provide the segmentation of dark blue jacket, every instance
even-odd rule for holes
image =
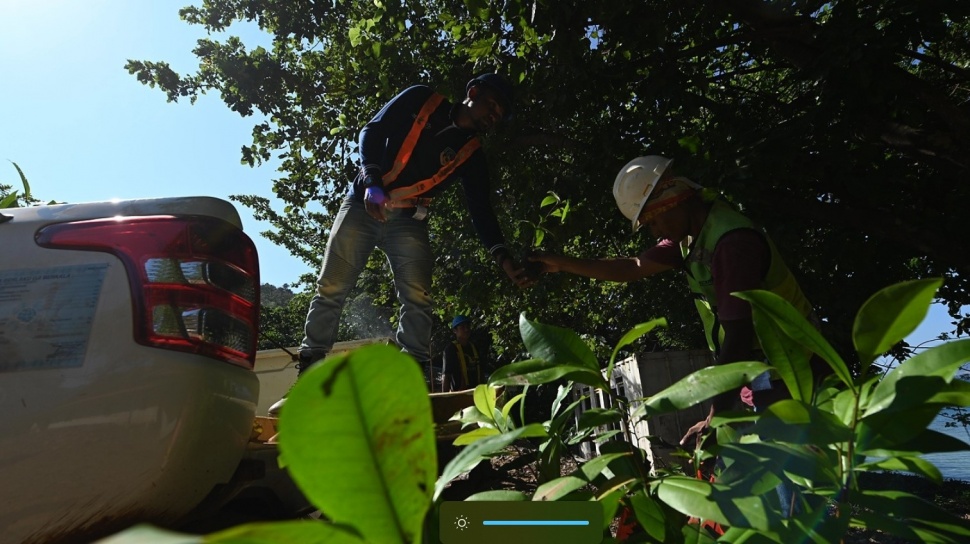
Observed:
[[[359,152],[362,169],[352,185],[350,197],[362,203],[365,191],[363,180],[365,172],[378,177],[389,170],[419,111],[433,92],[428,86],[417,85],[406,89],[390,101],[364,126],[359,135]],[[400,187],[406,187],[432,176],[442,167],[442,157],[453,156],[467,142],[475,136],[474,132],[456,126],[452,118],[458,105],[444,100],[431,116],[412,152],[411,159],[395,181],[385,187],[385,191]],[[490,201],[491,194],[487,163],[483,149],[479,149],[449,177],[420,197],[433,197],[440,194],[457,181],[461,183],[464,190],[468,209],[481,242],[493,254],[504,247],[504,239]]]

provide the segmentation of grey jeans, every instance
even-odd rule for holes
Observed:
[[[387,222],[381,223],[367,213],[363,204],[346,198],[335,219],[328,241],[317,283],[317,292],[311,301],[305,325],[305,335],[301,347],[301,354],[311,353],[316,359],[325,356],[332,348],[346,298],[375,248],[381,249],[385,253],[391,268],[396,294],[400,304],[400,317],[395,339],[402,349],[420,362],[430,359],[430,339],[432,323],[432,300],[430,294],[433,258],[430,247],[426,221],[414,219],[406,210],[387,210]]]

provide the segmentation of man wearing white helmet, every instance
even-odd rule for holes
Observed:
[[[812,316],[812,307],[766,233],[722,199],[705,194],[702,187],[685,177],[676,175],[670,167],[672,160],[657,155],[635,158],[620,170],[612,190],[620,211],[630,220],[634,233],[645,224],[659,242],[636,257],[622,258],[583,259],[561,255],[541,254],[531,258],[543,263],[543,272],[565,272],[602,280],[632,282],[672,269],[684,270],[704,325],[706,338],[718,365],[761,357],[753,325],[750,305],[741,299],[731,296],[732,292],[761,289],[774,292],[787,300],[806,317]],[[761,408],[786,391],[781,385],[770,393],[767,374],[755,380],[750,390],[742,391],[742,399]],[[694,435],[699,435],[707,428],[714,413],[731,407],[738,398],[738,392],[721,394],[714,399],[709,417],[691,428],[681,443]]]

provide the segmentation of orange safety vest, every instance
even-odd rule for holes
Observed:
[[[420,181],[410,186],[392,189],[388,194],[388,200],[384,206],[394,208],[403,208],[429,205],[432,199],[428,197],[418,199],[418,195],[425,193],[445,180],[482,145],[477,137],[473,137],[461,148],[453,159],[443,166],[431,177]],[[408,163],[415,146],[430,117],[445,98],[440,94],[433,93],[424,104],[416,117],[408,134],[402,144],[390,170],[382,176],[384,186],[393,183]]]

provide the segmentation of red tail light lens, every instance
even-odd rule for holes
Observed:
[[[234,225],[215,218],[199,216],[140,216],[72,222],[46,226],[37,233],[36,240],[39,245],[50,248],[109,252],[123,261],[128,275],[133,303],[135,341],[144,345],[201,354],[248,368],[253,368],[257,342],[259,311],[259,285],[257,252],[251,239]]]

